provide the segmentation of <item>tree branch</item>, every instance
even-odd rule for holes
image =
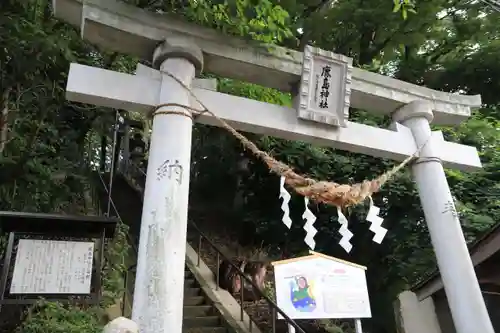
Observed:
[[[404,23],[389,36],[381,43],[374,48],[371,52],[372,58],[382,51],[391,41],[398,33],[404,33],[404,29],[408,26],[409,22],[409,20],[405,20]]]
[[[2,155],[5,148],[6,144],[8,141],[8,118],[9,112],[8,101],[11,90],[10,86],[3,92],[1,101],[0,105],[2,105],[2,111],[0,117],[0,155]]]
[[[304,16],[304,23],[314,14],[323,12],[325,10],[338,0],[320,0],[322,1],[318,4],[314,6],[307,7],[303,14]],[[299,40],[298,50],[302,51],[304,50],[306,45],[309,43],[311,34],[309,29],[308,29],[304,26],[303,34]]]

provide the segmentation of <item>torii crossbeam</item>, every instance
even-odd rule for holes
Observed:
[[[297,118],[295,109],[234,96],[196,87],[196,79],[193,93],[213,112],[236,129],[291,140],[299,140],[310,143],[397,161],[402,161],[417,150],[413,136],[408,128],[396,123],[391,130],[350,122],[345,128],[339,127],[335,128],[302,121]],[[68,100],[113,108],[145,113],[151,112],[155,106],[160,104],[161,72],[139,64],[135,75],[128,74],[77,64],[71,64],[66,91]],[[436,130],[433,134],[433,143],[437,148],[438,156],[446,167],[467,171],[473,171],[481,167],[476,148],[445,141],[441,132]],[[206,114],[196,118],[199,123],[220,126],[219,122],[210,115]],[[202,109],[191,96],[190,104],[193,108]]]

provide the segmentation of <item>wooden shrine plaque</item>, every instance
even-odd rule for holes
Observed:
[[[309,46],[307,46],[304,51],[303,66],[299,91],[298,118],[334,126],[340,126],[345,127],[349,114],[351,82],[352,59],[348,57],[331,52]]]

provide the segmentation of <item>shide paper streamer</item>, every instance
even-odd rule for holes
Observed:
[[[314,238],[317,233],[317,229],[313,226],[316,219],[315,215],[310,211],[308,207],[309,199],[304,196],[305,210],[302,217],[305,221],[303,228],[306,232],[306,235],[304,241],[307,244],[311,250],[315,250],[315,242]],[[292,221],[289,215],[290,211],[289,204],[291,197],[290,193],[286,190],[285,185],[285,177],[280,177],[280,193],[279,198],[284,200],[281,205],[281,209],[283,213],[282,221],[288,229],[291,229]]]
[[[338,232],[340,233],[342,237],[339,243],[339,245],[343,247],[345,251],[349,253],[351,251],[352,247],[350,240],[353,236],[353,234],[348,228],[348,221],[347,219],[342,212],[340,208],[337,208],[338,217],[338,221],[341,225],[341,226]]]
[[[369,196],[370,205],[366,220],[372,223],[368,229],[374,233],[373,241],[379,244],[382,242],[388,230],[386,228],[382,227],[383,219],[379,216],[380,208],[374,205],[372,198]],[[313,226],[316,220],[316,217],[308,207],[309,201],[309,197],[304,197],[305,209],[302,217],[305,221],[303,228],[306,232],[304,240],[311,250],[315,250],[315,242],[314,238],[317,233],[317,229]],[[348,221],[341,209],[337,206],[338,221],[341,226],[338,231],[342,237],[338,244],[349,254],[353,246],[350,241],[354,234],[348,229]],[[285,177],[280,177],[280,193],[279,198],[283,200],[281,207],[283,214],[282,221],[290,230],[292,223],[292,221],[289,215],[290,213],[289,203],[291,199],[291,194],[285,189]]]
[[[316,218],[314,214],[308,209],[309,198],[305,197],[304,198],[305,206],[305,210],[302,216],[302,217],[305,221],[304,227],[303,228],[306,232],[306,237],[305,235],[304,241],[309,247],[312,250],[316,249],[315,248],[315,242],[314,238],[317,232],[317,230],[313,225],[316,220]]]
[[[374,232],[373,242],[380,244],[384,238],[387,232],[387,229],[381,226],[383,222],[383,218],[379,217],[380,208],[374,205],[372,198],[370,196],[370,207],[367,216],[366,220],[372,223],[368,230]]]
[[[289,202],[291,198],[291,197],[290,193],[286,190],[285,185],[285,178],[283,175],[280,179],[280,193],[279,198],[284,200],[283,201],[281,205],[281,208],[283,212],[282,222],[290,229],[292,224],[292,221],[289,215],[290,212],[289,207]]]

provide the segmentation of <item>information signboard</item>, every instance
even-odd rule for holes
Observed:
[[[348,318],[370,318],[371,314],[368,291],[366,282],[365,267],[313,252],[307,256],[273,263],[274,269],[277,305],[292,319],[325,319]]]
[[[19,239],[13,274],[10,290],[10,294],[90,294],[90,290],[94,248],[94,242],[66,241],[40,240],[31,239]]]

